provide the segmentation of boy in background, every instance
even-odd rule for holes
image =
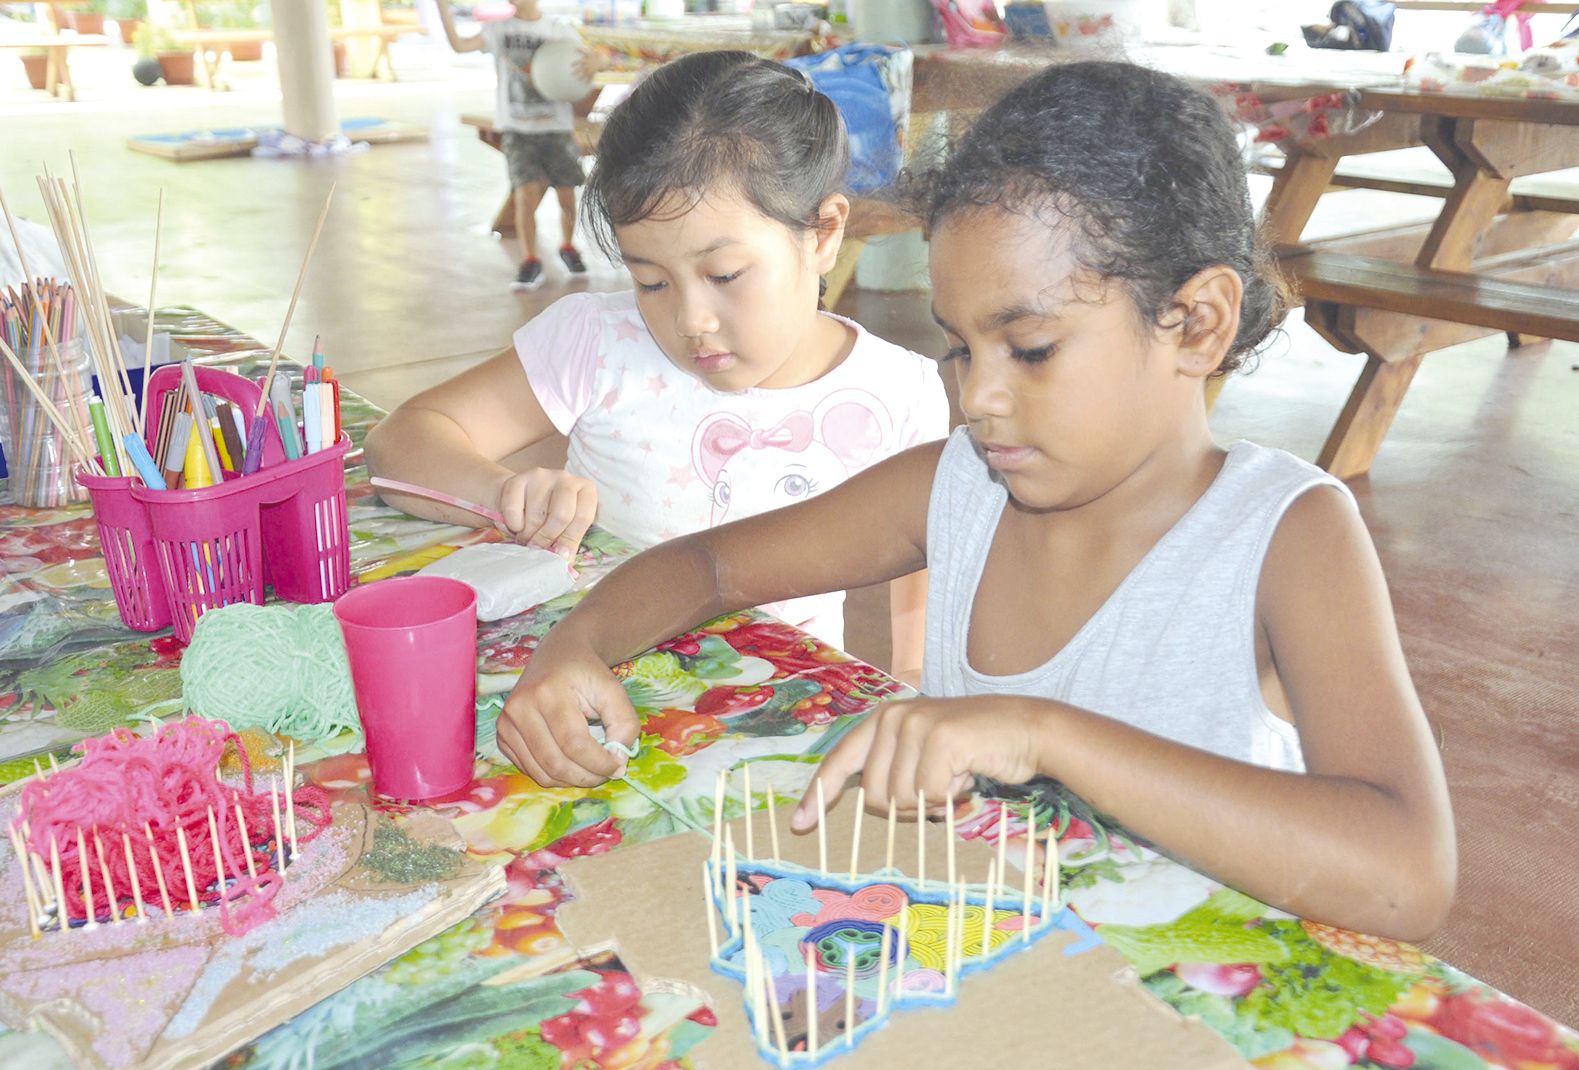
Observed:
[[[572,275],[584,275],[587,269],[573,242],[576,212],[576,188],[584,183],[579,150],[573,136],[574,121],[570,102],[547,100],[535,89],[530,76],[531,64],[539,48],[550,40],[581,40],[573,22],[543,17],[538,0],[515,0],[513,18],[484,24],[478,35],[462,36],[457,32],[449,0],[439,0],[437,5],[447,40],[457,52],[484,51],[494,54],[498,77],[495,124],[501,136],[512,192],[516,230],[523,247],[523,259],[511,289],[532,290],[544,283],[543,266],[536,252],[535,211],[549,188],[553,188],[560,206],[562,240],[558,256]],[[594,51],[583,49],[583,73],[588,76],[602,65]]]

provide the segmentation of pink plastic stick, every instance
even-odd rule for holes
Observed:
[[[499,525],[506,524],[503,515],[494,509],[456,497],[441,491],[383,477],[372,477],[369,482],[375,487],[425,498],[454,506],[483,517]]]

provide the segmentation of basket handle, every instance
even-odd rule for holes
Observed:
[[[224,398],[241,409],[246,430],[250,434],[261,388],[252,381],[236,373],[217,368],[193,366],[199,392]],[[151,448],[157,442],[163,399],[166,394],[179,388],[181,380],[181,364],[167,364],[157,369],[150,378],[144,390],[150,391],[147,409],[149,418],[144,441]],[[264,465],[272,465],[285,460],[284,448],[275,421],[265,418]]]

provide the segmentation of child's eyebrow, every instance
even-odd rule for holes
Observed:
[[[681,259],[695,260],[703,258],[726,247],[741,244],[738,239],[727,237],[716,240],[705,247],[681,255]],[[625,262],[647,265],[654,265],[655,261],[639,256],[631,254],[622,254],[622,258]]]
[[[984,331],[999,330],[1023,319],[1056,320],[1061,318],[1056,306],[1038,305],[1034,306],[1023,302],[1015,302],[979,319],[979,328]],[[958,335],[959,331],[943,319],[936,309],[932,307],[931,314],[935,322],[946,331]]]

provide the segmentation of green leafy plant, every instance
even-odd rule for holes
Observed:
[[[138,28],[133,40],[134,47],[139,57],[146,58],[155,57],[161,54],[176,53],[189,51],[175,40],[169,31],[161,27],[155,27],[146,22]]]
[[[136,20],[141,21],[147,19],[147,0],[107,0],[107,14],[118,21]]]

